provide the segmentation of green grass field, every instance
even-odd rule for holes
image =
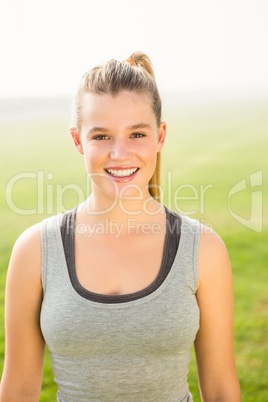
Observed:
[[[182,105],[165,110],[164,117],[168,126],[168,136],[163,154],[163,201],[168,207],[191,216],[212,227],[224,240],[228,248],[233,270],[235,306],[235,320],[234,337],[237,369],[241,387],[243,401],[268,401],[268,295],[267,291],[268,275],[268,240],[267,201],[268,189],[267,182],[268,164],[266,155],[268,147],[268,102],[256,101],[246,102],[216,102],[212,105]],[[68,115],[66,118],[26,119],[0,123],[2,141],[0,150],[1,176],[0,220],[1,224],[0,261],[0,373],[2,373],[4,354],[4,292],[6,272],[12,247],[16,239],[26,228],[52,214],[56,214],[72,207],[89,195],[90,189],[85,171],[83,159],[74,149],[68,131]],[[48,351],[46,353],[41,401],[56,401],[56,391]],[[196,402],[200,399],[193,351],[189,375],[190,389]],[[231,189],[243,179],[247,187],[234,193],[228,201]],[[258,180],[251,189],[251,176],[257,172]],[[263,201],[263,210],[260,209],[260,196]],[[39,211],[30,212],[38,207]]]

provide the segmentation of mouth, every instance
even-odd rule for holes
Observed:
[[[125,169],[122,168],[118,169],[105,169],[106,172],[110,175],[114,177],[123,178],[125,178],[133,176],[139,169],[140,168],[131,168]]]

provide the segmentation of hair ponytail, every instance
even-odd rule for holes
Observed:
[[[141,68],[145,70],[151,77],[155,82],[155,76],[152,63],[150,59],[146,54],[139,51],[137,52],[135,52],[129,57],[135,61],[136,66]]]

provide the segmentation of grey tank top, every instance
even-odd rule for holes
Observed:
[[[79,401],[158,402],[191,402],[192,398],[187,381],[190,352],[199,327],[199,310],[195,294],[198,280],[197,260],[200,234],[200,226],[199,222],[184,215],[179,215],[165,208],[167,217],[166,238],[162,263],[158,276],[152,285],[142,291],[121,297],[98,295],[85,289],[80,293],[82,287],[74,281],[76,277],[74,263],[70,259],[73,241],[74,232],[70,231],[71,236],[69,258],[66,254],[66,242],[62,227],[64,213],[43,220],[41,233],[42,249],[42,271],[43,299],[41,311],[41,330],[50,351],[55,379],[58,386],[58,401],[63,402]],[[172,223],[180,221],[180,237],[174,260],[171,264],[163,263],[164,257],[172,253],[168,247],[168,238],[176,237]]]

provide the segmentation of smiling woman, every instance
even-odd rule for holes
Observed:
[[[82,79],[75,100],[71,133],[76,149],[84,157],[86,169],[92,183],[92,192],[86,200],[69,211],[48,218],[24,232],[14,246],[8,271],[6,289],[6,343],[5,364],[0,390],[0,401],[39,401],[45,344],[49,347],[58,391],[58,401],[105,401],[192,402],[192,397],[187,381],[191,347],[195,345],[201,400],[240,402],[240,390],[236,372],[233,347],[233,310],[232,275],[227,251],[222,241],[216,233],[196,220],[170,210],[159,202],[160,186],[160,152],[164,145],[167,125],[161,119],[161,103],[150,59],[140,51],[123,61],[112,60],[87,72]]]
[[[111,192],[110,197],[114,197],[117,190],[118,197],[133,194],[142,194],[141,202],[150,197],[159,193],[160,182],[154,185],[150,182],[156,169],[157,156],[164,144],[166,129],[165,123],[161,122],[158,128],[149,97],[138,93],[122,90],[116,97],[110,94],[87,94],[82,109],[83,120],[77,125],[81,129],[72,128],[71,132],[77,149],[84,157],[87,171],[92,180],[94,199],[95,205],[101,205],[105,202],[104,195],[104,189],[106,189],[106,195]],[[125,186],[113,186],[114,183],[128,184],[127,191]],[[156,174],[155,183],[160,179]]]

